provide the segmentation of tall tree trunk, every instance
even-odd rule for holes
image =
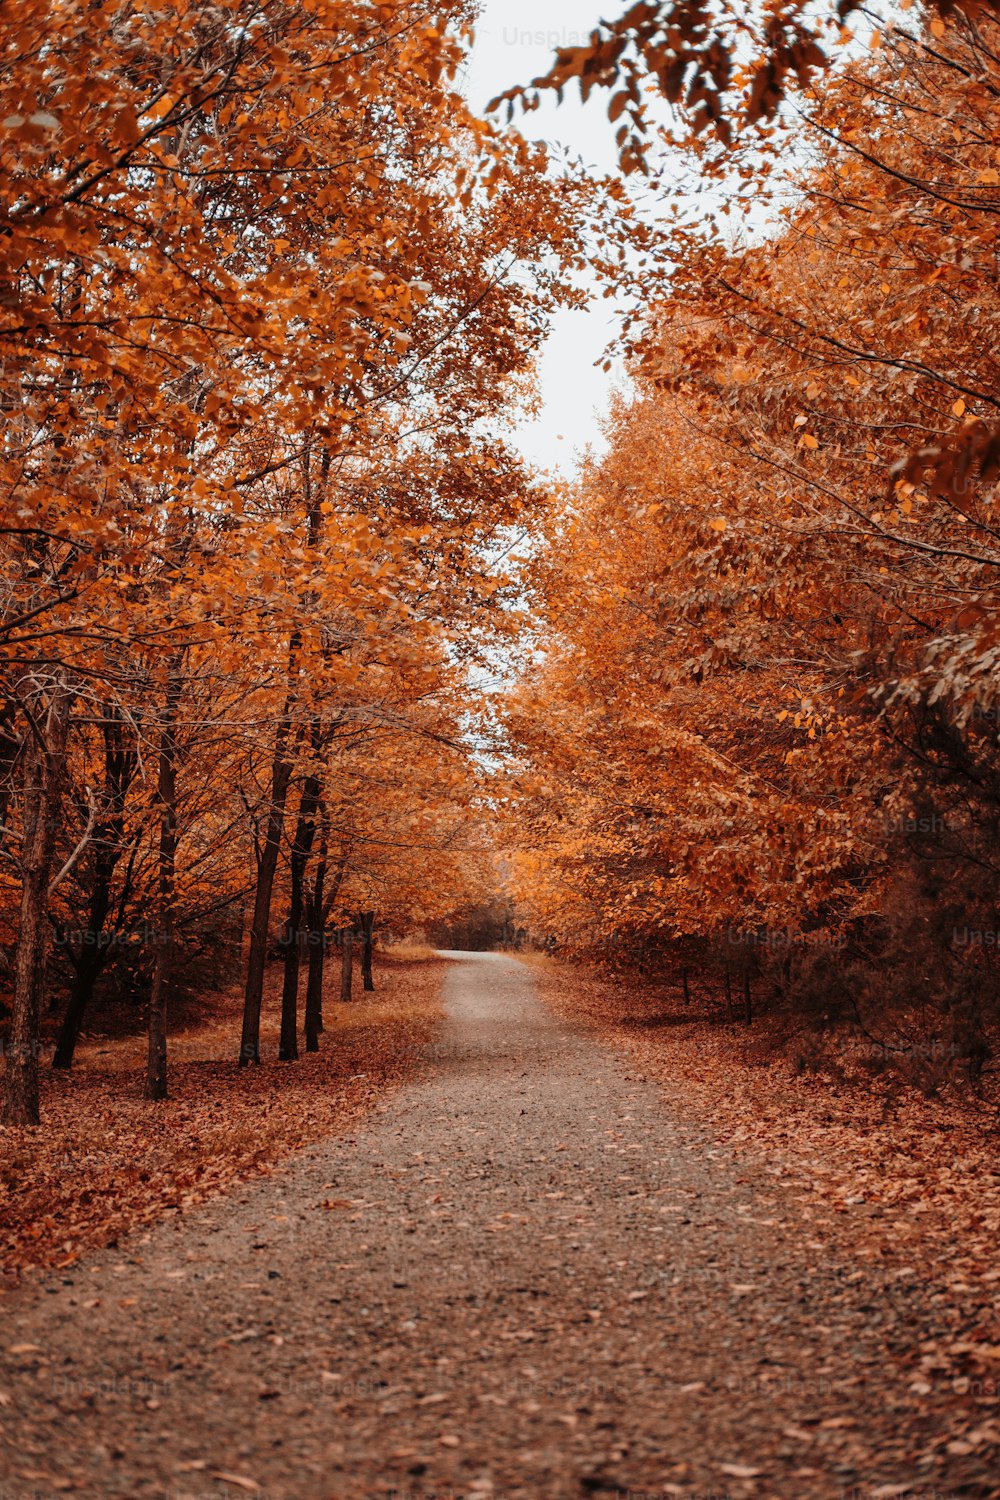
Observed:
[[[298,1059],[297,1024],[297,1005],[300,962],[300,924],[290,919],[285,940],[278,1059],[286,1061]],[[292,901],[301,907],[301,891],[292,890]]]
[[[34,1125],[39,1123],[39,1025],[50,931],[47,914],[48,900],[56,842],[56,826],[65,766],[69,716],[69,693],[59,683],[34,726],[27,729],[24,753],[24,838],[22,860],[22,880],[11,1027],[8,1046],[3,1107],[4,1125]]]
[[[110,910],[114,873],[121,856],[125,787],[121,789],[121,807],[115,811],[118,815],[96,829],[94,839],[97,849],[82,947],[76,952],[69,948],[68,956],[74,970],[69,1000],[60,1031],[52,1066],[57,1069],[71,1068],[81,1026],[98,977],[106,965],[110,952],[105,926]],[[108,776],[104,792],[108,791]]]
[[[350,1002],[352,998],[353,954],[353,927],[347,926],[342,929],[341,936],[341,976],[340,999],[342,1003]]]
[[[272,792],[267,834],[259,866],[250,948],[240,1058],[240,1066],[259,1061],[259,1026],[270,906],[292,764],[283,753],[283,737],[289,730],[292,698],[288,699],[278,739],[272,776]],[[302,879],[309,850],[296,873],[293,862],[291,900],[298,903],[298,919],[293,923],[290,919],[283,982],[279,1059],[297,1059],[297,997],[300,957],[298,945],[302,903]],[[307,546],[315,549],[322,531],[322,504],[331,461],[330,448],[324,444],[319,485],[313,485],[311,436],[305,443],[303,479],[307,518]],[[289,679],[292,683],[301,637],[296,629],[289,642]],[[295,842],[303,826],[301,816]],[[318,732],[314,723],[314,750]]]
[[[328,922],[331,913],[337,901],[345,875],[348,858],[347,849],[342,853],[335,867],[332,885],[327,889],[326,880],[328,865],[328,828],[324,808],[322,849],[314,887],[312,913],[308,919],[311,941],[317,944],[315,949],[311,947],[307,1002],[307,1050],[318,1050],[318,1035],[323,1032],[322,1002]]]
[[[76,967],[73,976],[68,1004],[60,1030],[52,1065],[56,1069],[69,1069],[72,1065],[76,1046],[86,1011],[92,997],[97,978],[103,965],[88,961],[84,958]]]
[[[324,904],[324,891],[326,872],[326,844],[325,838],[306,907],[306,922],[309,946],[309,956],[305,1010],[305,1040],[307,1053],[319,1051],[319,1036],[323,1030],[322,1009],[326,934]]]
[[[751,989],[750,974],[748,969],[745,969],[743,975],[744,1014],[746,1024],[751,1024],[753,1019]]]
[[[362,935],[363,939],[362,958],[362,967],[363,987],[364,991],[374,991],[372,968],[374,940],[374,911],[369,911],[361,914]]]
[[[250,940],[239,1064],[243,1066],[260,1061],[259,1044],[260,1022],[271,902],[284,822],[285,808],[292,770],[292,762],[287,753],[288,721],[279,727],[272,767],[270,796],[265,836],[258,863],[253,916],[251,921]]]
[[[279,1049],[279,1060],[296,1060],[298,1056],[297,1027],[297,1003],[303,929],[305,874],[314,839],[320,784],[318,775],[310,774],[304,783],[290,863],[290,903],[284,966]],[[319,753],[319,729],[314,726],[313,739],[313,753]]]
[[[181,655],[177,653],[171,662],[164,725],[161,736],[158,769],[158,798],[160,805],[160,833],[158,855],[157,921],[154,936],[156,947],[152,987],[148,1008],[147,1041],[147,1068],[144,1094],[147,1100],[156,1101],[167,1098],[167,1003],[174,956],[174,904],[178,831],[177,806],[177,753],[176,718],[182,690]]]
[[[310,945],[307,981],[305,1020],[306,1052],[315,1052],[319,1050],[319,1037],[323,1030],[323,991],[325,967],[325,931],[319,931],[318,940],[315,930],[310,930]]]
[[[118,911],[111,933],[106,933],[104,925],[110,913],[113,873],[120,858],[120,850],[113,847],[99,856],[82,952],[69,954],[74,971],[69,1000],[60,1031],[52,1066],[56,1068],[71,1068],[84,1017],[92,998],[96,983],[111,957],[111,939],[119,931],[133,888],[134,864],[139,846],[138,836],[133,845],[117,903]]]

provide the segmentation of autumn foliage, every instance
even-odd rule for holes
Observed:
[[[323,955],[330,934],[423,921],[475,897],[486,848],[475,832],[476,769],[469,753],[468,669],[505,623],[505,539],[534,503],[522,461],[496,434],[498,414],[529,395],[531,363],[552,308],[575,299],[566,274],[580,259],[579,217],[591,186],[548,169],[546,153],[471,116],[454,83],[470,41],[471,5],[324,0],[141,7],[23,0],[5,11],[0,57],[0,357],[3,367],[3,882],[1,919],[11,964],[6,1116],[13,1123],[38,1119],[39,1014],[67,981],[71,992],[57,1060],[67,1066],[95,984],[111,966],[149,998],[149,1097],[165,1094],[168,997],[191,948],[250,941],[241,1061],[257,1059],[264,962],[280,935],[286,968],[281,1056],[296,1057],[306,971],[313,967],[307,1043],[318,1044]]]
[[[233,1061],[259,1063],[266,969],[281,964],[279,1058],[320,1049],[327,952],[336,941],[341,999],[350,999],[356,943],[367,988],[375,931],[471,931],[485,912],[520,928],[494,887],[502,869],[539,939],[637,964],[699,969],[748,1020],[762,1003],[819,1032],[847,1020],[897,1052],[927,1035],[978,1082],[996,1021],[998,738],[996,540],[1000,30],[990,7],[901,9],[849,47],[798,4],[730,23],[703,6],[638,4],[559,57],[541,87],[605,90],[624,168],[649,171],[655,215],[641,217],[620,181],[601,185],[469,110],[456,84],[471,41],[472,0],[179,5],[171,11],[22,0],[7,9],[0,47],[2,634],[0,951],[7,961],[6,1121],[36,1122],[43,1037],[67,1068],[97,992],[129,997],[148,1017],[147,1097],[165,1097],[170,1004],[179,987],[240,979],[244,1009]],[[504,434],[533,396],[533,364],[555,310],[582,302],[576,271],[637,295],[622,335],[633,381],[608,418],[608,451],[569,486],[544,491]]]
[[[997,563],[997,406],[1000,303],[996,275],[1000,27],[980,13],[978,20],[903,17],[757,137],[752,150],[720,150],[697,139],[674,148],[676,182],[694,151],[710,210],[678,202],[645,318],[630,340],[635,395],[620,398],[608,425],[609,453],[553,504],[531,573],[538,658],[507,709],[506,734],[518,762],[511,816],[519,890],[536,930],[575,950],[653,965],[667,960],[699,969],[741,1012],[745,995],[791,1013],[797,1033],[850,1023],[894,1055],[931,1042],[976,1082],[985,1068],[997,1019],[997,838],[1000,822]]]

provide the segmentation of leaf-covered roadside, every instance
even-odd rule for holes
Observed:
[[[329,1005],[321,1051],[302,1060],[291,1078],[286,1063],[266,1062],[248,1074],[231,1058],[233,995],[220,999],[218,1012],[201,1027],[177,1037],[175,1087],[154,1121],[142,1100],[143,1037],[114,1042],[97,1039],[81,1050],[78,1070],[67,1073],[45,1071],[46,1128],[0,1128],[0,1269],[9,1285],[29,1269],[72,1265],[85,1251],[103,1247],[173,1211],[184,1212],[241,1179],[268,1173],[284,1156],[330,1133],[348,1130],[389,1089],[413,1073],[421,1049],[437,1028],[442,961],[382,958],[377,993],[347,1005]],[[278,1029],[273,1005],[263,1031]]]
[[[802,1234],[831,1249],[842,1238],[856,1267],[855,1278],[924,1288],[947,1335],[923,1341],[907,1395],[917,1401],[950,1395],[968,1398],[964,1422],[952,1442],[1000,1446],[1000,1429],[992,1424],[1000,1397],[1000,1271],[995,1258],[1000,1219],[1000,1159],[997,1152],[996,1105],[958,1094],[929,1098],[899,1079],[874,1088],[870,1078],[796,1072],[787,1057],[764,1057],[741,1027],[716,1025],[683,1013],[664,989],[540,962],[535,975],[542,998],[564,1015],[589,1026],[630,1055],[644,1076],[663,1084],[670,1113],[703,1125],[719,1143],[746,1156],[748,1179],[771,1179],[792,1198]]]

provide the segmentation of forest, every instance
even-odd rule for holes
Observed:
[[[283,938],[282,1059],[316,1046],[329,935],[418,926],[475,891],[484,854],[469,817],[480,789],[469,748],[470,672],[514,628],[502,552],[533,503],[533,480],[499,429],[504,408],[522,398],[548,315],[571,296],[563,277],[582,257],[579,222],[593,191],[583,180],[547,174],[545,153],[470,116],[454,83],[471,31],[467,4],[358,5],[183,6],[166,32],[153,10],[102,7],[107,43],[99,76],[90,73],[92,7],[23,5],[4,25],[4,527],[3,924],[9,998],[5,1119],[37,1122],[40,1025],[54,996],[62,1011],[54,1063],[68,1068],[96,986],[132,987],[148,1013],[147,1097],[165,1096],[170,984],[198,954],[245,965],[245,1005],[233,1056],[257,1062],[263,979],[272,944]]]
[[[998,302],[997,215],[1000,210],[997,30],[994,20],[913,23],[903,15],[791,111],[805,143],[790,159],[788,133],[768,127],[741,150],[695,140],[702,176],[724,184],[721,215],[768,215],[768,233],[719,235],[720,211],[668,228],[671,264],[647,272],[648,311],[630,336],[633,382],[610,416],[608,457],[585,464],[579,484],[550,503],[528,572],[536,660],[503,708],[516,766],[510,830],[519,893],[558,942],[628,964],[707,971],[741,1014],[757,990],[808,1049],[822,1032],[848,1027],[892,1054],[944,1054],[976,1086],[994,1054],[997,1019],[997,860],[1000,754],[997,654]]]
[[[995,0],[639,0],[598,20],[587,2],[538,7],[578,26],[532,80],[506,58],[490,105],[472,104],[468,70],[496,30],[491,0],[9,0],[0,13],[0,1156],[0,1484],[4,1499],[194,1500],[236,1491],[268,1500],[581,1500],[588,1495],[780,1500],[997,1499],[1000,936],[1000,16]],[[525,456],[524,424],[545,419],[544,357],[562,320],[605,309],[608,410],[576,409],[573,467],[550,471]],[[599,119],[614,170],[531,128],[574,100]]]
[[[3,927],[7,1123],[38,1121],[40,1056],[68,1069],[96,993],[130,996],[148,1031],[147,1098],[166,1095],[170,988],[246,969],[238,1062],[257,1063],[265,971],[282,962],[280,1058],[319,1047],[325,960],[334,944],[348,998],[355,932],[370,967],[373,930],[401,934],[514,901],[528,941],[626,969],[706,976],[749,1021],[757,997],[798,1036],[851,1025],[892,1053],[941,1048],[977,1086],[991,1057],[996,1015],[998,772],[996,534],[1000,31],[990,13],[902,13],[826,58],[814,35],[760,33],[756,58],[688,6],[676,12],[688,71],[657,50],[657,6],[639,5],[589,47],[564,49],[540,86],[610,92],[623,176],[599,180],[466,106],[458,84],[475,8],[452,4],[185,7],[165,35],[151,11],[107,8],[107,54],[95,80],[87,6],[23,7],[5,29],[4,147]],[[511,438],[511,413],[535,401],[532,368],[555,311],[584,302],[583,271],[630,304],[617,343],[629,376],[575,482],[530,473]],[[506,114],[536,107],[539,93],[517,88]]]

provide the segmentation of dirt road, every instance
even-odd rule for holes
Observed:
[[[508,956],[456,955],[448,980],[448,1019],[418,1081],[389,1097],[358,1133],[309,1149],[273,1177],[5,1298],[0,1379],[0,1500],[73,1494],[134,1500],[256,1494],[260,1500],[345,1500],[369,1496],[474,1497],[757,1497],[984,1496],[997,1493],[970,1454],[950,1457],[905,1397],[933,1313],[918,1283],[874,1284],[845,1254],[843,1225],[834,1252],[812,1219],[805,1227],[777,1176],[670,1116],[670,1101],[610,1051],[561,1023],[535,1000],[530,969]]]

